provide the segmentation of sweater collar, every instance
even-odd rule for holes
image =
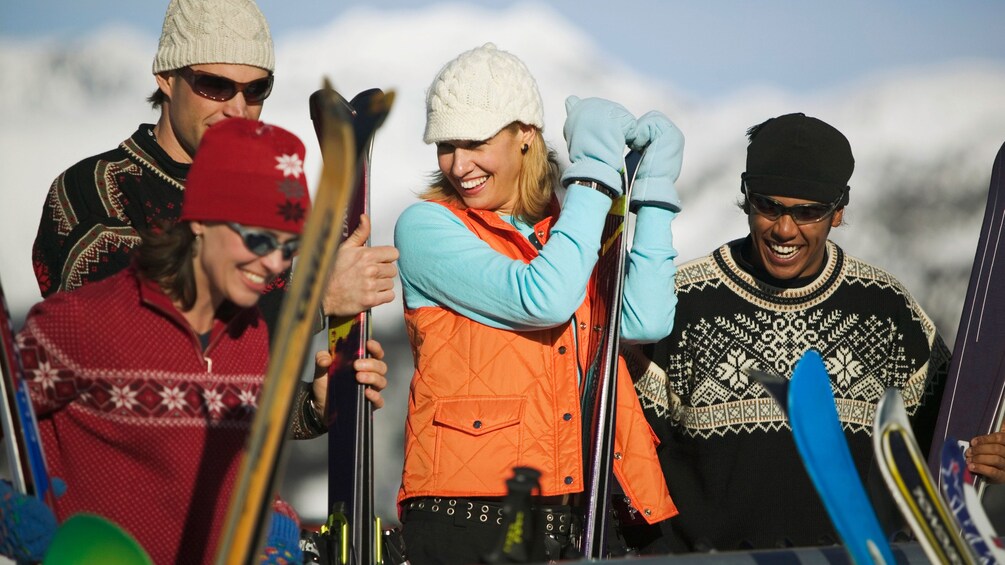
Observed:
[[[756,266],[748,259],[752,254],[753,245],[751,235],[731,243],[729,247],[731,256],[738,267],[756,279],[773,287],[787,289],[802,288],[814,282],[828,264],[829,252],[829,247],[825,245],[825,254],[819,270],[811,275],[792,279],[779,279],[774,277],[766,270]]]
[[[154,124],[141,124],[130,139],[135,142],[136,146],[149,158],[151,166],[158,167],[167,175],[181,184],[185,183],[191,163],[180,163],[171,158],[159,144],[154,133]]]
[[[197,334],[182,313],[175,305],[172,299],[164,291],[157,282],[141,276],[135,267],[129,267],[138,284],[141,303],[157,311],[197,337]],[[232,324],[247,324],[258,317],[257,308],[242,309],[229,302],[224,302],[216,311],[209,341],[211,343]]]

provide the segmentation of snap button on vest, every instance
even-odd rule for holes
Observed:
[[[482,422],[479,420],[475,420],[473,423],[473,427],[476,429],[480,429],[482,426]]]
[[[566,476],[564,479],[565,484],[572,484],[574,480],[573,477],[569,476]]]
[[[565,421],[569,421],[573,418],[572,417],[571,413],[566,413],[562,416]]]
[[[566,346],[560,346],[558,349],[559,354],[565,354],[567,350]]]

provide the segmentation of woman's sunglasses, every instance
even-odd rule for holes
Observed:
[[[187,66],[176,70],[177,74],[187,81],[195,93],[205,98],[221,102],[229,100],[239,93],[243,93],[246,103],[250,105],[261,104],[271,94],[274,78],[272,74],[266,77],[249,82],[237,82],[225,77],[191,69]]]
[[[770,197],[746,191],[747,203],[759,214],[772,221],[779,219],[783,215],[789,215],[797,225],[802,225],[819,222],[832,214],[838,206],[843,196],[829,204],[816,203],[810,204],[800,204],[792,206],[786,206]]]
[[[297,252],[299,245],[299,239],[295,238],[282,243],[271,233],[267,231],[257,229],[249,228],[237,223],[230,222],[226,225],[232,229],[240,235],[246,248],[257,256],[263,257],[269,254],[275,250],[280,248],[283,260],[290,260]]]

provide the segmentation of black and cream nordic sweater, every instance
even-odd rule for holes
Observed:
[[[681,513],[671,521],[671,545],[681,552],[830,544],[838,539],[799,458],[785,417],[770,396],[743,370],[754,367],[789,377],[800,356],[811,347],[821,352],[830,374],[839,414],[862,479],[883,489],[878,470],[872,469],[871,429],[876,404],[887,387],[900,388],[923,450],[930,444],[950,355],[932,321],[898,281],[886,272],[847,255],[836,245],[828,241],[825,265],[817,276],[797,281],[765,283],[766,276],[743,259],[747,238],[726,244],[708,256],[683,265],[676,274],[677,310],[672,334],[645,350],[652,364],[629,353],[637,390],[648,418],[661,440],[660,455],[671,494]],[[878,504],[882,520],[894,529],[896,520],[888,499]]]
[[[42,213],[32,255],[33,267],[42,297],[46,297],[57,291],[69,291],[106,278],[130,266],[134,252],[140,243],[140,231],[151,227],[159,220],[176,221],[180,216],[186,178],[190,165],[173,160],[156,141],[153,124],[141,124],[133,134],[114,149],[83,159],[59,175],[50,187]],[[288,271],[278,277],[259,303],[270,332],[275,328],[282,297],[290,276]]]

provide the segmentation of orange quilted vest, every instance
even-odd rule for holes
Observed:
[[[548,496],[581,492],[584,488],[580,409],[576,362],[585,368],[590,316],[589,300],[577,309],[573,322],[553,328],[522,332],[491,328],[442,307],[405,308],[405,319],[416,369],[411,384],[406,430],[404,471],[398,502],[415,497],[498,497],[506,495],[505,480],[512,476],[512,466],[531,466],[541,471],[541,495]],[[620,361],[614,471],[630,500],[650,524],[678,514],[666,487],[655,449],[657,442],[644,417],[626,368]],[[502,255],[529,262],[538,252],[524,236],[493,212],[462,209],[441,202],[463,220],[469,229]],[[546,242],[553,219],[548,217],[534,227],[541,244]]]

